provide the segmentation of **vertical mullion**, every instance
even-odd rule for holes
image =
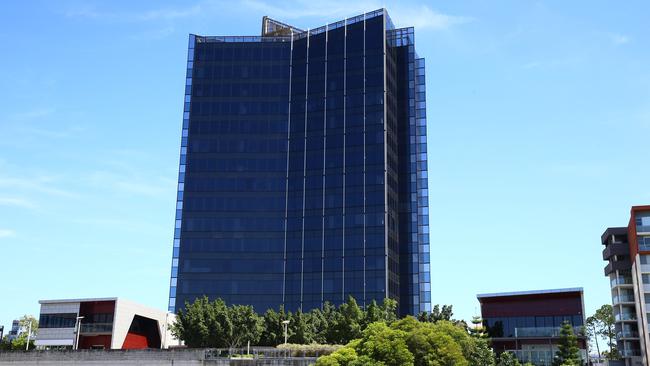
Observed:
[[[327,84],[328,62],[328,27],[326,24],[325,37],[325,50],[324,73],[324,96],[323,107],[324,111],[323,128],[323,150],[322,191],[322,240],[321,263],[321,308],[323,308],[324,302],[324,280],[325,248],[325,201],[326,179],[326,162],[327,124]]]
[[[364,15],[363,46],[363,244],[363,305],[366,306],[366,224],[367,220],[366,215],[366,103],[367,99],[366,92],[366,24],[365,13]]]
[[[389,227],[388,222],[388,160],[387,135],[388,131],[387,126],[387,103],[384,103],[383,111],[384,115],[383,123],[384,131],[384,178],[384,188],[385,190],[384,195],[385,199],[384,204],[384,211],[385,218],[384,222],[385,238],[385,253],[385,297],[389,298],[390,293],[389,288],[389,265],[388,232]],[[383,87],[384,101],[388,100],[387,99],[387,59],[386,36],[386,13],[384,9],[382,18],[383,22],[383,32],[382,36],[383,40],[383,79],[384,83]]]
[[[283,274],[282,303],[285,305],[286,291],[286,279],[287,257],[287,241],[288,219],[288,196],[289,174],[290,137],[291,127],[291,113],[292,91],[292,78],[293,56],[293,44],[294,38],[293,29],[291,31],[289,67],[289,93],[288,97],[289,101],[287,132],[287,159],[286,168],[285,191],[285,210],[284,233]]]
[[[346,118],[347,81],[347,17],[344,24],[344,46],[343,59],[344,63],[343,72],[343,184],[342,195],[343,206],[342,208],[343,212],[342,219],[343,217],[342,226],[342,297],[342,301],[345,302],[345,239],[346,217],[346,202],[345,198],[346,192]]]
[[[302,211],[301,253],[301,274],[300,309],[302,310],[304,287],[304,251],[305,229],[305,215],[306,183],[306,177],[307,133],[308,85],[309,83],[309,47],[310,33],[308,29],[306,40],[306,52],[305,61],[306,65],[305,74],[305,100],[304,104],[305,108],[304,117],[303,166],[303,188]]]

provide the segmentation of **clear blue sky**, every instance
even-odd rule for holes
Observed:
[[[631,204],[650,204],[650,171],[647,164],[650,129],[650,29],[647,22],[650,4],[644,1],[503,1],[389,2],[336,0],[332,2],[247,0],[240,3],[222,0],[166,1],[6,1],[0,11],[0,291],[0,325],[26,313],[38,314],[38,299],[121,296],[165,310],[170,267],[187,41],[188,33],[212,35],[258,35],[263,14],[306,29],[385,6],[398,26],[415,25],[418,53],[427,59],[430,201],[433,303],[453,304],[459,318],[470,318],[478,309],[476,293],[584,286],[588,313],[611,300],[598,238],[607,226],[626,225]]]

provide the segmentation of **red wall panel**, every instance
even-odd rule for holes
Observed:
[[[106,313],[114,313],[115,309],[115,301],[94,301],[82,302],[80,305],[80,315],[84,316],[87,315]]]
[[[581,294],[577,292],[569,293],[554,293],[516,296],[507,296],[484,298],[480,299],[482,316],[483,318],[494,317],[544,316],[582,315],[583,309]]]
[[[636,213],[650,211],[650,204],[645,206],[632,206],[631,211],[630,219],[628,227],[628,240],[630,248],[630,255],[632,263],[635,263],[636,255],[640,252],[638,244],[636,226]],[[643,254],[650,254],[648,251],[643,251]]]
[[[146,336],[130,332],[129,332],[126,337],[121,349],[142,349],[149,348],[148,340]]]
[[[94,346],[98,346],[100,345],[104,347],[104,349],[111,349],[111,335],[104,335],[86,336],[80,335],[79,342],[79,349],[89,349]]]

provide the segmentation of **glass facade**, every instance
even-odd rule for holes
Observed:
[[[491,338],[512,337],[521,337],[532,336],[549,337],[558,336],[560,327],[566,322],[570,323],[577,331],[583,324],[583,319],[582,315],[567,315],[565,316],[532,316],[510,317],[490,317],[483,319],[484,324]]]
[[[39,328],[74,328],[76,325],[77,318],[77,313],[49,313],[47,314],[41,314],[39,318]]]
[[[278,29],[283,23],[274,22],[273,31],[288,36],[258,37],[190,37],[169,307],[172,312],[201,296],[218,297],[229,303],[252,304],[258,312],[284,305],[287,310],[319,308],[327,301],[338,304],[352,296],[362,305],[388,297],[398,300],[400,312],[408,315],[430,310],[430,286],[424,61],[414,54],[413,29],[395,30],[384,9],[305,32],[295,29]]]

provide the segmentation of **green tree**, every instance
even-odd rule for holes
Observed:
[[[11,343],[9,340],[7,335],[6,335],[1,339],[0,340],[0,350],[4,351],[11,350]]]
[[[620,359],[620,355],[617,350],[618,349],[615,349],[611,350],[606,350],[602,352],[602,356],[609,360],[618,360]]]
[[[582,362],[578,345],[577,338],[570,323],[565,321],[562,325],[560,331],[560,336],[558,342],[558,347],[553,364],[556,366],[577,366],[582,364]]]
[[[352,347],[343,347],[330,355],[319,357],[315,365],[316,366],[354,366],[351,364],[359,358],[354,348]]]
[[[385,298],[380,306],[374,299],[365,309],[365,312],[363,322],[363,328],[375,322],[385,322],[389,324],[397,320],[397,302],[393,299]]]
[[[509,352],[504,352],[499,355],[497,366],[518,366],[522,365],[520,363],[513,353]]]
[[[589,341],[595,344],[598,356],[599,360],[602,355],[600,349],[598,339],[600,336],[598,330],[598,320],[593,316],[591,316],[586,319],[585,329]]]
[[[463,356],[468,359],[473,350],[474,346],[473,339],[469,335],[465,326],[460,324],[449,321],[440,321],[435,324],[437,330],[452,337],[456,343],[460,345],[462,350]]]
[[[470,366],[494,366],[496,362],[495,356],[490,344],[489,338],[481,318],[477,316],[474,316],[471,321],[472,325],[469,329],[470,336],[473,342],[471,349],[467,358]]]
[[[27,333],[22,333],[16,338],[11,342],[10,348],[13,350],[21,351],[25,351],[26,350],[27,340]],[[34,342],[34,338],[30,337],[29,345],[29,350],[33,350],[35,349]]]
[[[229,345],[226,341],[227,337],[232,331],[232,325],[228,311],[227,303],[220,299],[216,299],[215,301],[206,303],[206,308],[205,323],[208,331],[207,334],[207,338],[204,339],[205,347],[226,347]],[[208,301],[207,298],[204,300]]]
[[[284,331],[282,321],[288,320],[288,317],[284,310],[284,306],[281,306],[278,312],[272,309],[268,309],[263,316],[263,330],[260,339],[259,345],[264,346],[275,346],[284,343]]]
[[[170,328],[173,335],[183,340],[188,347],[193,348],[213,347],[217,348],[230,347],[237,347],[245,345],[250,341],[252,345],[258,342],[263,330],[263,321],[255,312],[251,306],[235,305],[228,307],[224,301],[220,299],[211,302],[204,296],[191,303],[186,302],[184,310],[179,310],[176,321]]]
[[[314,342],[314,331],[311,317],[309,313],[304,313],[300,310],[299,310],[290,316],[290,322],[288,326],[291,331],[291,335],[289,338],[289,343],[302,344],[309,344]]]
[[[389,298],[384,298],[380,308],[384,316],[382,320],[388,324],[390,324],[398,319],[397,314],[397,310],[398,304],[396,300]]]
[[[329,302],[325,302],[323,306],[322,315],[326,325],[326,327],[322,332],[328,344],[342,344],[339,338],[338,333],[338,324],[342,322],[342,316],[339,311],[334,305]]]
[[[491,347],[490,348],[489,340],[485,338],[473,338],[473,346],[467,358],[470,366],[494,366],[496,362],[494,353]]]
[[[485,326],[483,325],[483,321],[481,317],[475,316],[474,316],[471,321],[472,325],[469,329],[470,335],[477,338],[487,338],[488,336]]]
[[[313,343],[323,344],[327,343],[327,333],[329,325],[327,318],[324,313],[321,309],[315,308],[310,311],[309,316],[310,321],[313,329]]]
[[[364,313],[357,304],[354,298],[350,296],[347,302],[339,306],[338,313],[339,314],[333,324],[335,338],[336,344],[345,344],[354,339],[360,338],[362,334],[362,329]]]
[[[185,302],[185,308],[178,311],[176,322],[172,324],[170,328],[174,336],[184,341],[187,346],[191,348],[210,347],[226,347],[225,339],[232,326],[229,322],[226,305],[223,301],[219,299],[211,303],[206,295],[196,299],[193,303]]]
[[[39,326],[38,320],[33,316],[31,315],[23,315],[19,320],[19,324],[22,330],[23,329],[25,333],[31,329],[30,339],[31,338],[32,338],[37,334]]]
[[[472,345],[472,341],[468,333],[462,328],[448,321],[439,321],[435,323],[421,322],[410,316],[408,316],[403,319],[399,320],[392,324],[393,328],[401,330],[407,334],[407,343],[409,350],[414,354],[414,362],[415,366],[434,365],[438,366],[455,365],[468,365],[467,356],[471,355]]]
[[[355,348],[360,355],[366,356],[387,366],[404,366],[413,365],[414,357],[407,346],[406,341],[407,334],[400,330],[389,328],[384,322],[378,322],[369,325],[363,332],[361,340],[356,344]]]
[[[252,306],[248,305],[234,305],[229,307],[227,313],[231,326],[229,330],[226,334],[226,341],[229,347],[234,348],[244,346],[249,342],[254,346],[259,341],[263,328],[263,321],[255,312]]]
[[[453,305],[444,305],[441,307],[437,303],[429,314],[424,312],[418,315],[418,320],[425,322],[435,323],[442,320],[452,321],[453,311]]]
[[[467,366],[468,362],[463,353],[463,347],[455,340],[453,336],[447,333],[445,329],[436,324],[422,324],[411,333],[408,340],[409,349],[415,354],[415,365],[420,366],[430,365],[441,366]]]
[[[494,357],[486,338],[472,337],[464,326],[447,321],[427,322],[421,322],[411,316],[407,316],[388,325],[383,321],[371,323],[362,333],[361,338],[353,340],[345,346],[329,356],[318,358],[317,366],[356,366],[369,365],[382,366],[403,365],[426,366],[494,366]],[[469,359],[474,359],[470,364]]]
[[[384,320],[384,315],[382,314],[382,310],[375,300],[371,300],[373,301],[367,306],[365,310],[365,314],[363,323],[365,328],[370,324]]]
[[[588,334],[593,332],[594,339],[601,337],[607,340],[607,344],[609,348],[609,352],[602,352],[610,360],[618,358],[618,353],[616,348],[615,329],[615,319],[612,306],[607,304],[600,306],[592,316],[587,319],[587,330]],[[590,318],[591,320],[591,330],[590,327]]]
[[[23,315],[19,320],[19,325],[22,333],[16,338],[11,342],[4,347],[9,348],[15,350],[26,350],[27,342],[28,337],[29,339],[29,350],[34,349],[34,342],[35,336],[38,332],[39,325],[38,321],[34,316],[30,315]]]
[[[401,330],[405,332],[410,333],[416,329],[422,326],[423,322],[419,321],[412,316],[409,315],[395,322],[391,326],[392,328]]]

